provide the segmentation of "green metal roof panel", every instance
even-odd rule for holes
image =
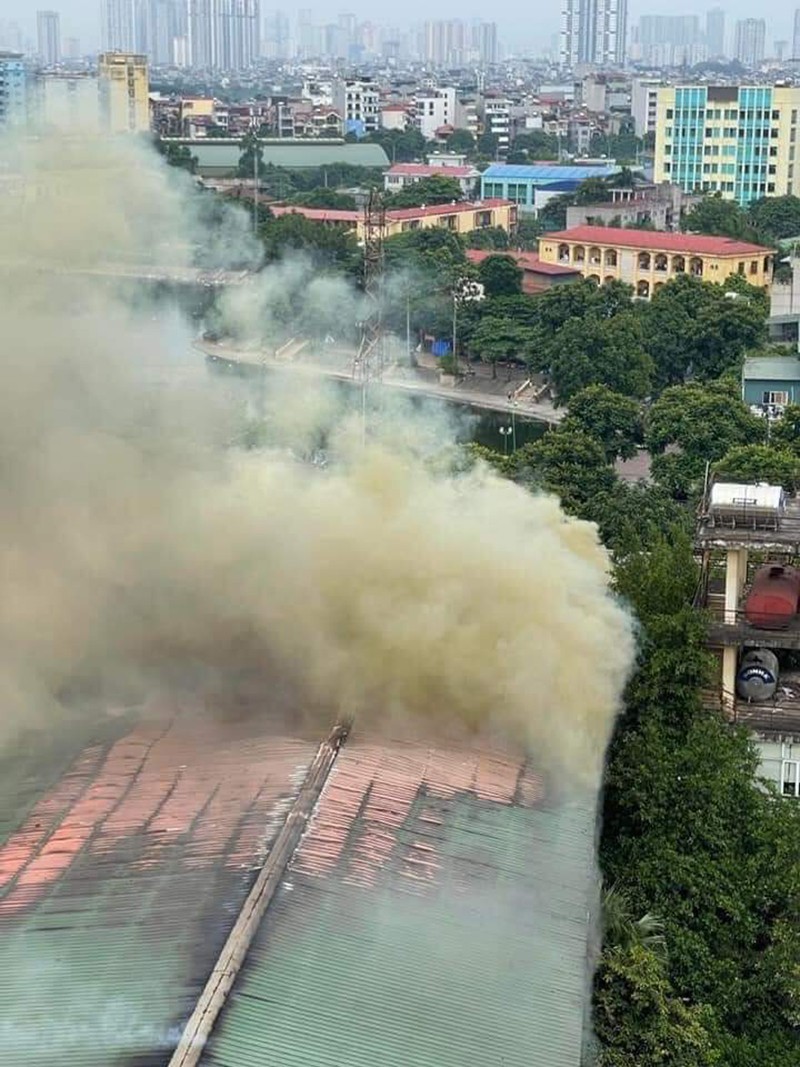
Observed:
[[[593,801],[548,805],[539,778],[515,762],[482,754],[393,745],[389,748],[349,744],[342,750],[308,832],[260,928],[201,1061],[207,1067],[464,1067],[468,1063],[514,1067],[577,1067],[580,1061],[588,997],[590,920],[595,894]]]
[[[119,722],[112,737],[108,725],[96,736],[52,747],[46,739],[8,759],[0,783],[3,818],[0,833],[0,1060],[14,1067],[135,1067],[161,1067],[166,1063],[255,876],[254,869],[278,831],[317,748],[311,742],[270,735],[262,724],[208,722],[193,714],[134,724]]]
[[[745,381],[764,380],[793,380],[800,381],[800,359],[793,356],[753,358],[746,359],[744,365],[744,377]]]
[[[385,169],[389,166],[388,156],[380,145],[343,142],[339,144],[334,143],[320,144],[312,141],[300,144],[278,144],[270,142],[262,144],[264,163],[288,169],[316,168],[341,163],[357,166]],[[192,154],[197,158],[200,172],[210,171],[235,170],[238,166],[242,147],[237,144],[212,142],[187,142]]]

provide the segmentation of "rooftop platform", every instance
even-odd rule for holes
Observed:
[[[787,497],[785,510],[775,528],[769,529],[743,525],[726,525],[712,521],[707,513],[703,511],[699,514],[695,538],[698,546],[702,549],[731,549],[744,548],[777,553],[782,556],[791,555],[800,556],[800,497]]]

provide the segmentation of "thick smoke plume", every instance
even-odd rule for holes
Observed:
[[[260,706],[282,703],[321,715],[494,732],[527,744],[541,760],[591,782],[598,770],[633,651],[630,619],[607,591],[607,560],[591,525],[564,518],[555,499],[534,497],[484,470],[446,476],[420,454],[432,437],[394,410],[373,429],[369,446],[333,397],[302,375],[277,404],[274,425],[296,440],[326,422],[337,461],[323,471],[276,452],[230,448],[238,433],[217,381],[200,390],[155,389],[145,367],[170,364],[180,332],[124,302],[119,292],[90,273],[109,264],[145,260],[177,267],[202,239],[191,195],[149,150],[124,141],[14,146],[21,183],[0,200],[2,387],[0,394],[0,554],[5,582],[0,610],[1,731],[46,721],[69,695],[91,690],[112,699],[140,699],[153,688],[255,683]],[[248,306],[245,290],[228,302],[228,314],[239,311],[243,331],[253,329],[253,309],[268,317],[263,294],[281,291],[279,270],[263,275]],[[343,281],[317,281],[327,314],[337,285],[348,310],[356,303]],[[248,239],[236,223],[229,232],[243,245]]]

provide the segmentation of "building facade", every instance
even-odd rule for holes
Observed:
[[[102,11],[103,22],[102,29],[102,37],[103,47],[108,51],[135,52],[137,44],[136,35],[136,0],[103,0]],[[141,0],[139,0],[139,10],[141,11]]]
[[[147,56],[139,54],[112,52],[100,54],[98,71],[100,95],[101,118],[104,128],[112,134],[148,131],[150,127],[149,116],[149,76]]]
[[[648,300],[665,283],[681,274],[688,274],[703,280],[720,283],[735,273],[757,287],[769,287],[772,279],[773,254],[770,248],[726,238],[676,233],[661,233],[594,226],[580,226],[567,230],[548,234],[540,239],[539,255],[542,261],[572,267],[581,271],[583,277],[601,284],[611,281],[620,281],[633,286],[637,297]]]
[[[101,103],[98,77],[87,72],[47,71],[39,74],[32,83],[29,101],[32,122],[38,129],[72,133],[78,132],[97,133],[105,127],[101,119]]]
[[[800,88],[760,86],[692,86],[660,88],[658,95],[654,173],[655,182],[671,181],[688,191],[715,193],[743,204],[767,196],[792,195],[798,190],[800,174],[795,176],[800,99]]]
[[[23,54],[15,52],[0,51],[0,129],[24,126],[27,116],[26,83],[26,70]]]
[[[716,7],[709,10],[706,15],[706,28],[705,33],[707,54],[709,59],[717,59],[726,57],[726,43],[725,38],[726,18],[724,9]]]
[[[37,11],[37,54],[40,62],[49,67],[57,66],[61,58],[61,46],[60,17],[57,11]]]
[[[369,78],[362,79],[343,79],[336,83],[333,94],[333,105],[341,118],[345,133],[354,133],[360,137],[378,131],[380,123],[380,95],[377,85]]]
[[[189,64],[194,68],[215,72],[240,71],[252,67],[260,55],[260,0],[188,0],[187,19],[188,54]]]
[[[506,201],[493,200],[477,202],[463,202],[402,209],[386,210],[384,234],[389,237],[419,229],[437,228],[464,235],[476,230],[490,227],[503,229],[510,233],[517,229],[517,206]],[[307,208],[293,205],[289,206],[270,206],[276,218],[286,214],[300,214],[312,221],[354,231],[361,242],[364,238],[364,214],[358,211]]]
[[[624,64],[626,56],[627,30],[627,0],[563,0],[561,19],[560,48],[560,61],[562,66],[573,68],[580,65],[615,66]]]
[[[655,79],[633,78],[631,84],[631,115],[633,119],[636,136],[642,138],[654,133],[656,129],[658,92],[663,83],[659,80]]]
[[[766,24],[765,19],[746,19],[737,21],[735,29],[734,58],[747,67],[754,67],[763,62],[765,56]]]
[[[481,179],[481,196],[486,199],[497,198],[509,200],[515,203],[521,212],[536,213],[554,196],[573,192],[586,178],[606,178],[618,172],[619,168],[614,165],[586,166],[575,165],[563,166],[546,164],[528,165],[493,164],[483,172]]]

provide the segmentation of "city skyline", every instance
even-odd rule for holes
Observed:
[[[520,19],[509,0],[500,0],[488,14],[481,6],[448,5],[436,9],[436,21],[460,20],[466,23],[490,20],[497,23],[499,41],[506,44],[505,51],[516,50],[553,51],[562,23],[562,10],[570,0],[554,0],[538,13],[536,20]],[[627,0],[628,43],[632,30],[643,16],[696,16],[704,24],[707,11],[719,5],[726,17],[726,51],[735,54],[735,22],[753,17],[752,8],[742,0],[727,4],[709,3],[698,8],[688,0],[675,0],[670,5],[643,3],[639,0]],[[60,17],[63,47],[67,41],[78,39],[83,53],[97,51],[108,43],[103,28],[105,23],[96,0],[62,0],[52,8]],[[335,23],[343,12],[352,13],[358,21],[369,21],[381,26],[395,26],[407,30],[431,18],[430,10],[414,2],[403,6],[402,15],[379,13],[362,2],[343,4],[318,4],[310,7],[304,2],[303,9],[309,12],[313,23]],[[787,55],[792,51],[794,36],[794,6],[778,5],[777,0],[771,0],[759,10],[758,17],[766,22],[765,55],[772,56],[774,41],[787,41]],[[20,0],[7,0],[0,23],[17,23],[26,46],[35,49],[37,41],[36,11]],[[261,0],[260,16],[262,38],[265,26],[279,11],[287,17],[294,36],[301,11],[300,7]],[[110,0],[111,4],[120,5],[120,0]],[[201,0],[207,7],[213,0]]]

